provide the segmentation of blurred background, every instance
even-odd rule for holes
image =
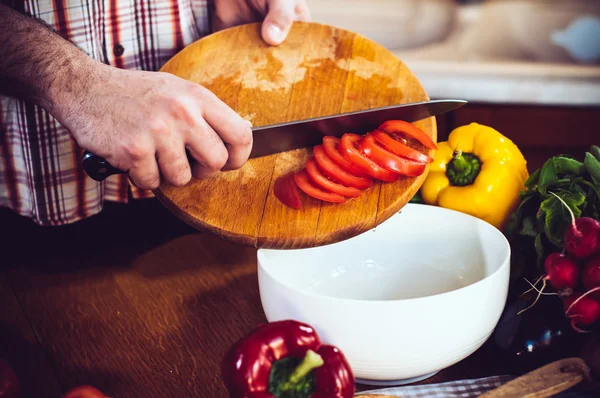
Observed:
[[[437,118],[439,139],[444,140],[453,128],[473,122],[492,126],[511,139],[520,147],[527,159],[530,171],[538,168],[548,157],[567,152],[578,158],[592,144],[600,144],[600,20],[600,0],[309,0],[313,20],[354,31],[374,40],[388,48],[414,72],[432,99],[453,98],[469,100],[469,104],[458,110]]]
[[[432,97],[459,97],[469,100],[487,102],[512,103],[600,105],[600,0],[309,0],[314,20],[358,32],[389,48],[415,72]]]

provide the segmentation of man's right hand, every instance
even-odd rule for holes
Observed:
[[[32,18],[18,13],[0,3],[0,94],[14,96],[36,104],[45,109],[70,131],[80,146],[104,158],[115,167],[127,172],[134,184],[143,189],[155,189],[162,179],[168,183],[179,186],[186,184],[192,177],[207,178],[222,170],[238,169],[247,161],[252,147],[251,125],[207,89],[199,85],[166,73],[117,69],[94,60],[71,43]],[[186,155],[186,147],[195,162],[190,163]]]
[[[220,171],[240,168],[248,159],[252,146],[251,125],[205,87],[166,73],[123,70],[96,63],[94,77],[86,84],[85,91],[60,94],[54,101],[53,113],[61,123],[71,131],[80,146],[106,159],[111,165],[127,172],[135,185],[142,189],[156,189],[162,178],[172,185],[180,186],[188,183],[192,176],[202,179],[212,176]],[[186,155],[186,147],[195,161],[190,164]]]

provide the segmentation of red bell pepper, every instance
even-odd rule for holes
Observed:
[[[350,366],[342,352],[335,346],[322,344],[316,331],[309,325],[293,320],[283,320],[262,325],[251,331],[228,350],[223,359],[221,370],[224,383],[232,398],[352,398],[355,391],[355,380]]]

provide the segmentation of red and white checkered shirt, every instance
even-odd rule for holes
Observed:
[[[125,175],[112,176],[100,183],[89,178],[81,166],[82,151],[67,130],[42,108],[14,98],[0,96],[0,206],[8,207],[42,225],[60,225],[77,221],[100,212],[105,201],[126,202],[131,198],[152,197],[152,192],[139,190],[131,184]],[[209,0],[27,0],[14,2],[31,15],[46,22],[60,34],[73,42],[95,59],[119,68],[155,71],[185,46],[210,33],[209,14]]]

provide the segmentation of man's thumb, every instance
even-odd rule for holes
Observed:
[[[268,12],[262,26],[262,35],[264,40],[271,45],[277,45],[285,40],[293,23],[294,17],[294,0],[268,0]]]

